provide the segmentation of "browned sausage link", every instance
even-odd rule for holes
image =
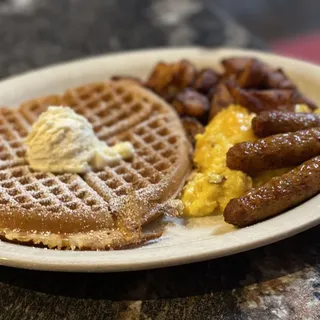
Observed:
[[[243,196],[239,198],[230,200],[224,211],[224,218],[226,222],[240,227],[244,227],[258,222],[278,214],[310,198],[320,192],[320,156],[317,156],[298,167],[279,177],[273,178],[261,187],[252,189]]]
[[[320,127],[320,115],[316,114],[308,113],[280,112],[282,111],[265,111],[256,116],[252,121],[252,128],[256,136],[260,137],[264,137],[280,133],[295,132],[295,131],[307,129],[315,127]]]
[[[252,142],[245,142],[239,143],[230,148],[227,154],[227,166],[231,169],[240,170],[251,175],[254,175],[266,169],[273,169],[294,166],[298,165],[311,158],[320,154],[320,128],[311,128],[311,129],[294,132],[275,135]]]

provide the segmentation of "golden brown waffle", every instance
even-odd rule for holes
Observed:
[[[170,200],[178,194],[190,169],[189,145],[178,117],[166,103],[148,91],[131,83],[122,81],[97,83],[69,90],[62,95],[51,96],[23,103],[18,109],[4,108],[0,109],[0,235],[9,240],[45,245],[51,248],[96,249],[120,248],[141,243],[149,238],[142,231],[142,226],[169,210],[173,210]],[[101,171],[90,172],[81,176],[76,174],[65,174],[55,175],[50,173],[36,172],[29,167],[25,159],[25,146],[22,140],[27,136],[32,124],[49,105],[62,105],[69,106],[90,121],[98,138],[112,145],[120,141],[131,141],[136,151],[132,161],[120,161],[116,164]]]

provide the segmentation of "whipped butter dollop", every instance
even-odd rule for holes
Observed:
[[[86,118],[76,113],[69,107],[62,107],[50,106],[46,112],[42,113],[38,119],[33,125],[31,131],[25,141],[27,148],[26,156],[29,163],[33,169],[46,172],[61,173],[84,173],[92,169],[101,169],[106,166],[117,162],[121,159],[127,159],[132,157],[134,153],[134,148],[130,142],[121,142],[110,148],[105,142],[99,140],[95,135],[92,126]]]

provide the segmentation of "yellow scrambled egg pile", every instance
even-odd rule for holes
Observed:
[[[197,168],[197,171],[185,187],[182,196],[185,214],[189,216],[203,216],[211,214],[215,212],[221,213],[229,201],[233,198],[239,197],[252,187],[252,179],[243,172],[229,169],[226,165],[226,154],[230,147],[237,143],[256,139],[251,128],[251,121],[255,114],[250,114],[245,108],[236,105],[232,105],[219,113],[207,126],[205,132],[196,137],[196,147],[194,155],[194,162]]]

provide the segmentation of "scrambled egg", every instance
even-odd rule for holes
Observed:
[[[252,187],[252,179],[243,172],[229,169],[226,165],[226,154],[230,147],[237,143],[256,139],[251,128],[251,121],[255,114],[250,114],[245,108],[236,105],[232,105],[219,113],[207,126],[205,132],[196,136],[196,147],[194,155],[194,162],[198,170],[183,189],[182,199],[184,206],[184,213],[188,216],[203,216],[215,213],[222,213],[226,205],[232,198],[236,198],[242,195]]]
[[[253,187],[259,187],[266,183],[267,182],[272,178],[286,173],[295,167],[286,167],[288,168],[283,168],[268,170],[260,173],[256,176],[253,179]]]

